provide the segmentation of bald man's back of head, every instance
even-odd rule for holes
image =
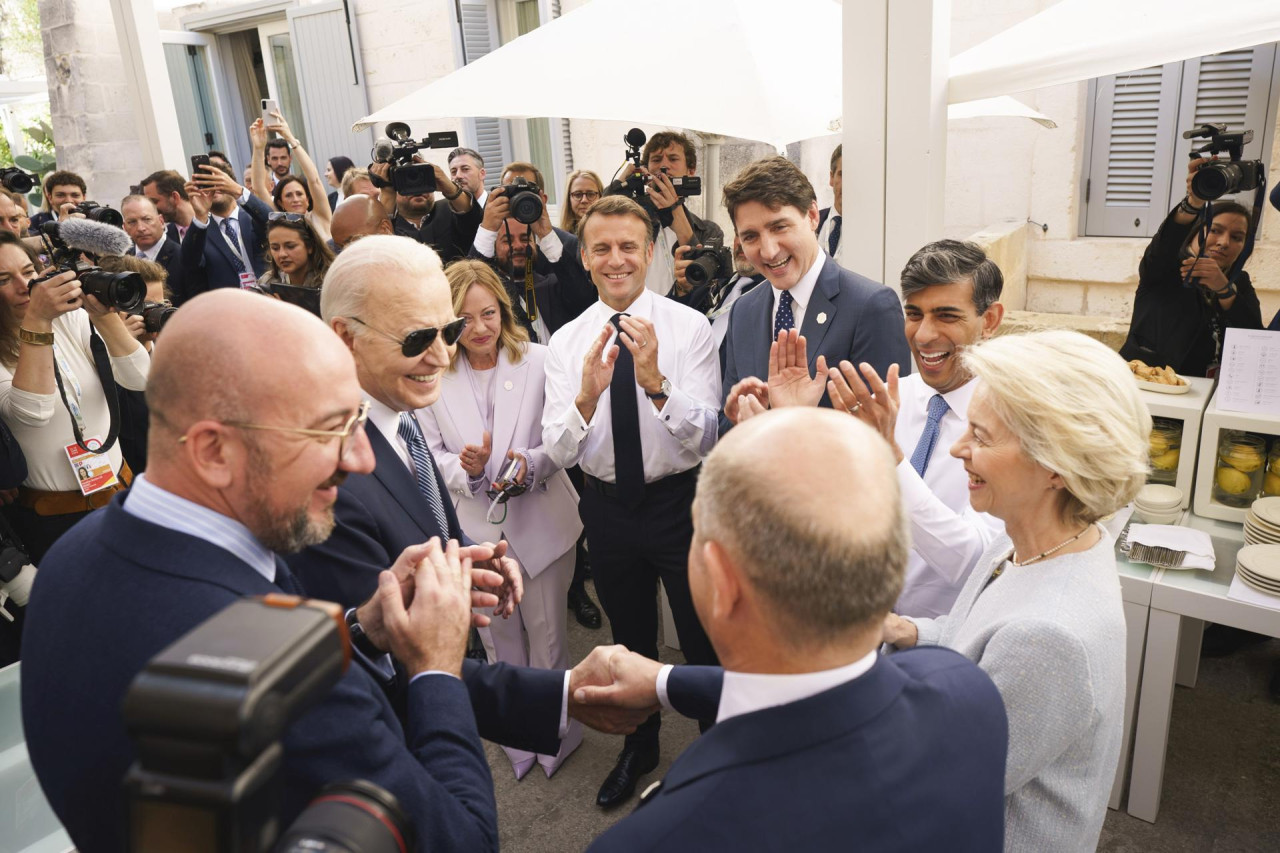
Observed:
[[[295,393],[328,367],[350,361],[344,346],[318,318],[303,309],[248,291],[226,288],[203,294],[185,303],[166,325],[163,343],[154,350],[145,396],[151,413],[149,460],[164,459],[176,448],[176,438],[197,420],[256,421],[263,409],[286,401],[286,394]]]
[[[332,215],[331,226],[331,235],[336,245],[342,248],[354,236],[366,236],[378,233],[383,222],[389,222],[389,217],[386,210],[378,200],[367,195],[360,193],[347,198],[340,203]]]
[[[818,642],[868,627],[891,609],[901,590],[909,546],[892,451],[878,434],[848,415],[817,408],[783,408],[749,420],[727,434],[708,457],[699,478],[695,509],[699,540],[714,539],[726,548],[790,634],[800,641]]]

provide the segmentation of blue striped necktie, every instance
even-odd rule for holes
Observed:
[[[242,259],[237,230],[234,222],[229,217],[223,219],[222,225],[224,233],[232,253],[234,266],[237,273],[241,273],[248,272]]]
[[[947,402],[940,394],[936,394],[929,400],[926,424],[910,460],[911,465],[921,477],[923,477],[940,431],[939,424],[940,420],[949,409]]]
[[[419,425],[411,412],[402,412],[399,417],[398,435],[405,443],[413,463],[418,489],[432,510],[443,543],[452,537],[436,478],[434,461],[427,447]]]

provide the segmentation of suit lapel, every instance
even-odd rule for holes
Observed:
[[[213,233],[206,234],[207,243],[220,253],[229,265],[234,269],[237,255],[232,250],[220,223],[216,223],[210,216],[208,230]]]
[[[440,398],[431,408],[437,419],[442,418],[448,421],[456,439],[461,445],[482,443],[483,424],[480,412],[480,402],[474,398],[471,381],[468,375],[470,368],[464,353],[459,353],[457,370],[445,374]]]
[[[375,468],[372,474],[403,509],[406,514],[423,533],[425,539],[438,534],[424,526],[424,521],[432,517],[432,510],[427,504],[408,468],[388,441],[376,427],[366,423],[366,432],[375,455]]]
[[[805,306],[805,314],[800,333],[806,340],[809,369],[813,370],[827,331],[832,327],[837,310],[834,300],[839,292],[839,273],[834,261],[826,257],[823,261],[823,266],[810,297],[809,305]]]
[[[741,371],[742,376],[754,376],[762,379],[767,378],[769,370],[769,351],[773,341],[772,324],[773,290],[771,286],[757,288],[760,292],[759,297],[749,303],[754,315],[750,319],[750,323],[763,333],[750,336],[754,347],[749,354],[750,362],[747,370]]]
[[[492,446],[495,451],[490,460],[491,478],[496,479],[495,475],[506,462],[504,448],[512,448],[512,440],[526,390],[526,377],[529,367],[528,355],[515,365],[510,363],[505,353],[500,353],[495,378],[495,407]]]

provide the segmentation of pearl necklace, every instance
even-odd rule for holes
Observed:
[[[1010,556],[1009,561],[1014,567],[1021,567],[1029,565],[1045,558],[1051,555],[1079,539],[1090,529],[1092,525],[1088,525],[1078,533],[1061,543],[1033,557],[1021,562],[1016,559],[1016,551]]]

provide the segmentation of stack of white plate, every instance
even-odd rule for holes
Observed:
[[[1151,524],[1175,524],[1181,516],[1181,505],[1183,494],[1181,490],[1173,486],[1157,484],[1148,484],[1141,489],[1134,500],[1135,515],[1141,522]]]
[[[1269,595],[1280,596],[1280,544],[1254,544],[1241,548],[1237,556],[1236,573],[1245,584],[1258,591]]]
[[[1244,537],[1246,544],[1280,544],[1280,497],[1271,496],[1259,499],[1254,502],[1246,515],[1244,523]]]

